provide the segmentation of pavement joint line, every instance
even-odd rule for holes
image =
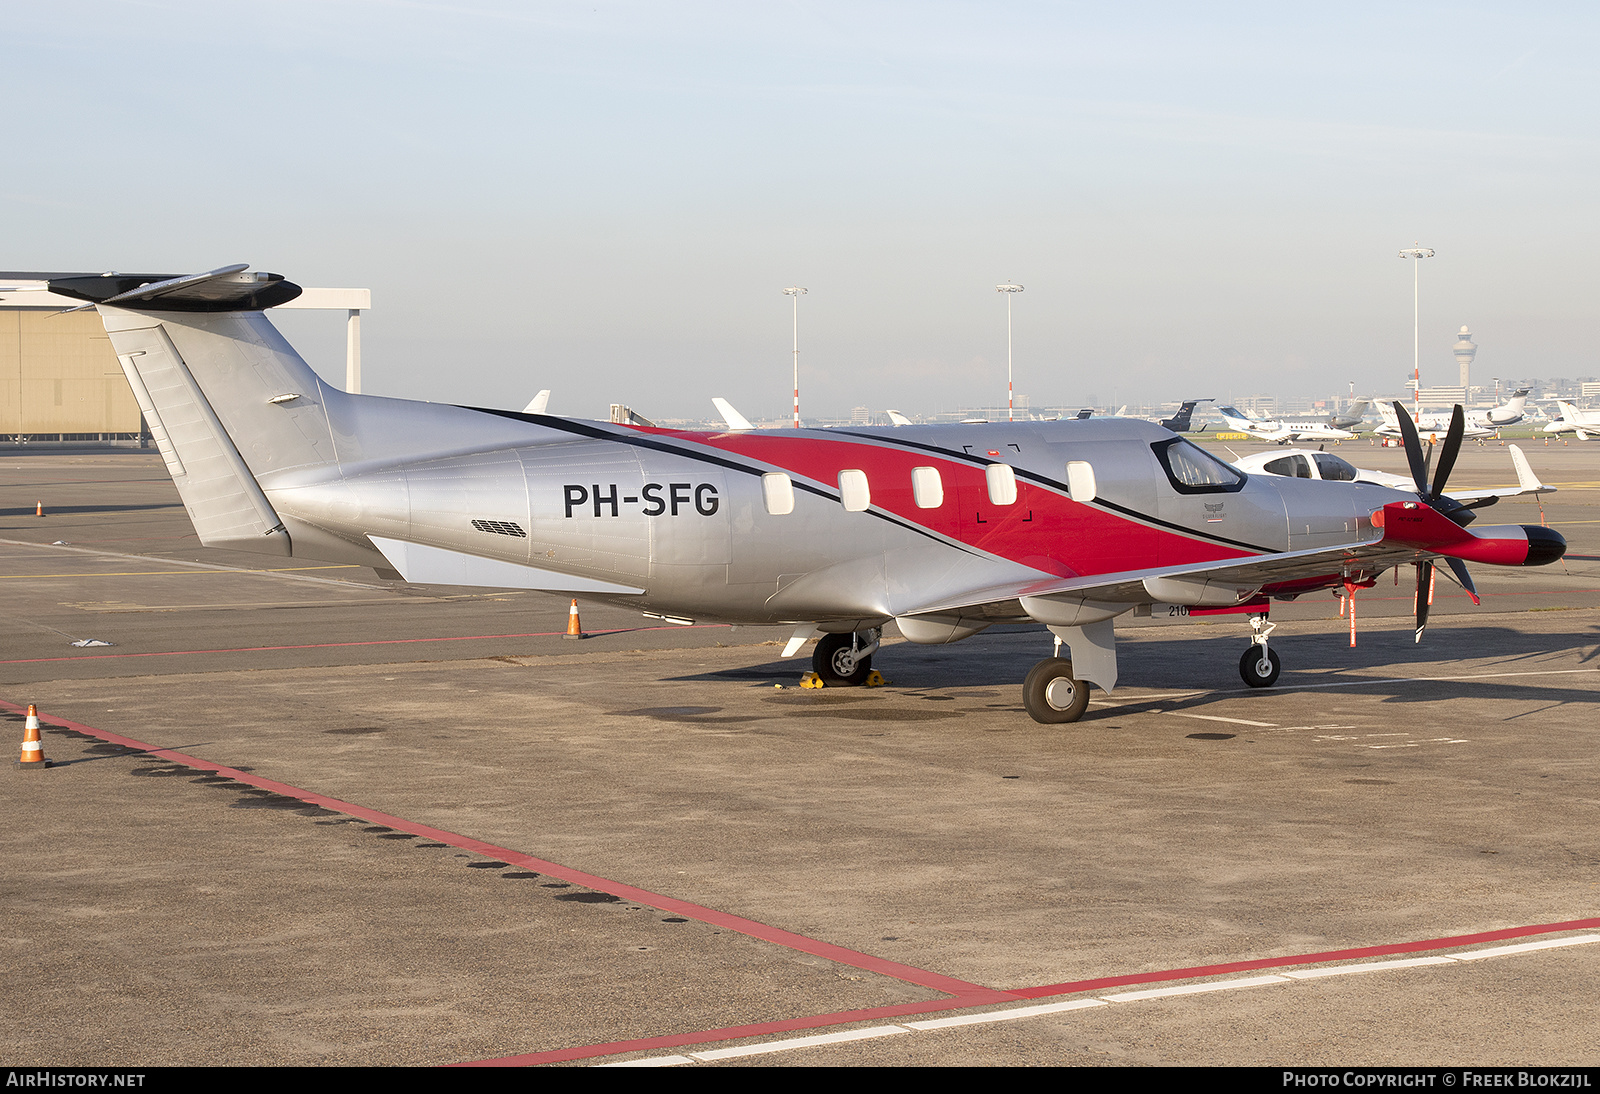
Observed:
[[[155,558],[164,563],[185,568],[189,571],[213,571],[229,573],[258,574],[272,574],[284,580],[306,582],[344,587],[360,587],[386,589],[386,586],[352,582],[269,569],[247,569],[206,562],[162,558],[155,556],[73,545],[40,544],[35,542],[0,539],[0,547],[47,548],[54,551],[124,559],[148,564]]]
[[[496,640],[564,636],[564,631],[511,634],[475,635],[355,641],[349,642],[170,651],[132,652],[113,654],[98,654],[0,661],[0,665],[12,665],[95,660],[201,655],[210,654],[276,652],[292,650],[323,649],[482,640]],[[663,630],[681,631],[692,629],[725,628],[729,624],[705,623],[688,626],[657,626],[585,632],[589,638]]]
[[[609,1063],[595,1066],[677,1066],[779,1052],[806,1047],[873,1039],[908,1032],[934,1032],[971,1025],[1020,1020],[1120,1004],[1311,980],[1334,976],[1461,964],[1475,960],[1600,942],[1600,933],[1438,956],[1345,965],[1114,994],[1050,1004],[1021,1007],[846,1031],[836,1034],[763,1042],[730,1048]]]
[[[1012,998],[1008,993],[904,964],[592,874],[508,848],[382,812],[73,721],[41,713],[39,721],[140,751],[146,755],[197,770],[222,775],[235,781],[361,819],[523,867],[598,892],[696,920],[769,943],[943,993],[948,997],[968,999],[967,1006]],[[0,709],[23,714],[27,707],[0,699]]]

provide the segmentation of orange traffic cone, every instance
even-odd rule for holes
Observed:
[[[582,639],[588,636],[582,632],[577,601],[576,599],[572,599],[569,611],[568,626],[563,639]]]
[[[42,504],[42,500],[36,501],[36,516],[41,517],[45,516]]]
[[[35,704],[29,704],[27,711],[24,740],[21,747],[21,754],[16,766],[20,769],[40,769],[52,766],[51,762],[44,758],[40,734],[40,724]]]

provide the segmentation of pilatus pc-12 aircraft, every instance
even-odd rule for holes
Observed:
[[[1472,510],[1442,493],[1463,433],[1459,408],[1431,484],[1415,430],[1405,436],[1416,488],[1243,474],[1155,423],[1118,419],[848,429],[694,432],[348,394],[324,384],[262,313],[301,292],[280,276],[236,266],[198,275],[56,275],[48,288],[96,307],[201,541],[211,546],[370,566],[413,582],[552,590],[625,606],[662,618],[793,627],[788,656],[819,634],[813,666],[828,685],[862,683],[883,627],[892,620],[913,643],[951,643],[998,623],[1043,623],[1072,654],[1043,659],[1026,675],[1024,706],[1041,723],[1075,722],[1085,711],[1090,683],[1110,692],[1116,682],[1115,617],[1159,604],[1248,617],[1253,635],[1239,665],[1248,684],[1268,687],[1279,677],[1279,657],[1268,649],[1269,602],[1328,588],[1370,587],[1384,570],[1408,563],[1417,570],[1417,637],[1425,623],[1436,557],[1471,591],[1464,560],[1508,566],[1541,565],[1562,557],[1565,540],[1543,527],[1507,525],[1468,531]]]

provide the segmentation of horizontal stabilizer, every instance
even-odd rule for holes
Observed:
[[[404,578],[410,583],[500,588],[515,588],[570,593],[596,593],[626,595],[642,595],[643,589],[600,580],[577,577],[526,565],[481,557],[460,552],[377,536],[368,536],[370,540]]]
[[[106,273],[101,275],[53,277],[48,282],[50,292],[88,302],[88,306],[105,304],[136,311],[201,312],[256,311],[286,303],[301,295],[301,287],[285,280],[282,275],[263,272],[246,272],[249,264],[238,264],[199,274],[186,275]]]

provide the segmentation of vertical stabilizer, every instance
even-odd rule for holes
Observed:
[[[202,542],[209,546],[287,555],[292,552],[288,534],[258,481],[259,477],[333,462],[333,447],[322,405],[327,390],[260,312],[165,313],[136,312],[101,305],[101,313],[121,365]],[[244,451],[231,438],[248,439]]]

